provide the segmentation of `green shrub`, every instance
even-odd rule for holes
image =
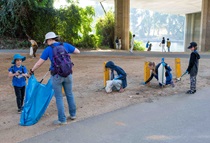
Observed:
[[[145,51],[145,47],[143,42],[141,41],[134,41],[134,50],[139,51]]]
[[[78,45],[79,47],[88,48],[97,49],[99,42],[99,37],[93,34],[89,35],[83,36],[83,38],[79,44]]]

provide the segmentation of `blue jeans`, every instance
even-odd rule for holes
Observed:
[[[76,106],[72,90],[73,79],[72,78],[72,74],[71,74],[67,77],[62,77],[56,74],[57,75],[51,76],[52,81],[52,85],[55,93],[56,102],[58,113],[58,120],[61,122],[65,122],[66,120],[64,105],[62,91],[62,86],[64,89],[67,100],[69,111],[69,113],[71,117],[76,116]]]

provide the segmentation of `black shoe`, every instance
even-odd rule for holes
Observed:
[[[22,110],[20,109],[18,109],[18,113],[20,114]]]
[[[185,93],[188,94],[193,94],[197,91],[195,90],[189,90]]]

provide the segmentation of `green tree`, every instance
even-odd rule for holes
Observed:
[[[101,46],[109,46],[110,48],[114,48],[114,23],[115,25],[114,20],[114,15],[112,11],[108,11],[105,16],[106,17],[103,17],[99,18],[96,24],[96,35],[99,36],[100,40],[100,42],[99,40]]]
[[[58,23],[56,18],[58,14],[57,13],[55,9],[51,8],[38,8],[33,10],[30,19],[31,17],[31,26],[28,30],[27,28],[27,34],[37,40],[35,41],[43,42],[44,38],[44,35],[48,32],[52,31],[56,32],[56,29],[58,25]]]
[[[31,15],[36,8],[52,7],[53,1],[53,0],[9,0],[4,0],[6,1],[1,1],[0,6],[0,35],[15,37],[19,37],[21,38],[25,36],[25,32],[26,34],[28,29],[29,29],[33,26],[32,23]]]
[[[97,47],[97,42],[91,40],[95,40],[98,38],[91,34],[90,36],[90,32],[92,32],[92,29],[91,24],[93,21],[93,17],[95,14],[93,7],[88,7],[82,8],[77,5],[73,4],[72,4],[68,7],[67,7],[59,9],[57,18],[58,24],[56,31],[58,32],[58,33],[62,38],[62,40],[68,41],[73,44],[87,47]]]

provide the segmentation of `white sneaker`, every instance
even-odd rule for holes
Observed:
[[[52,123],[55,125],[63,125],[67,124],[66,120],[65,122],[58,121],[60,120],[56,120]]]
[[[69,119],[74,120],[76,119],[76,116],[71,117],[73,116],[69,116]]]

